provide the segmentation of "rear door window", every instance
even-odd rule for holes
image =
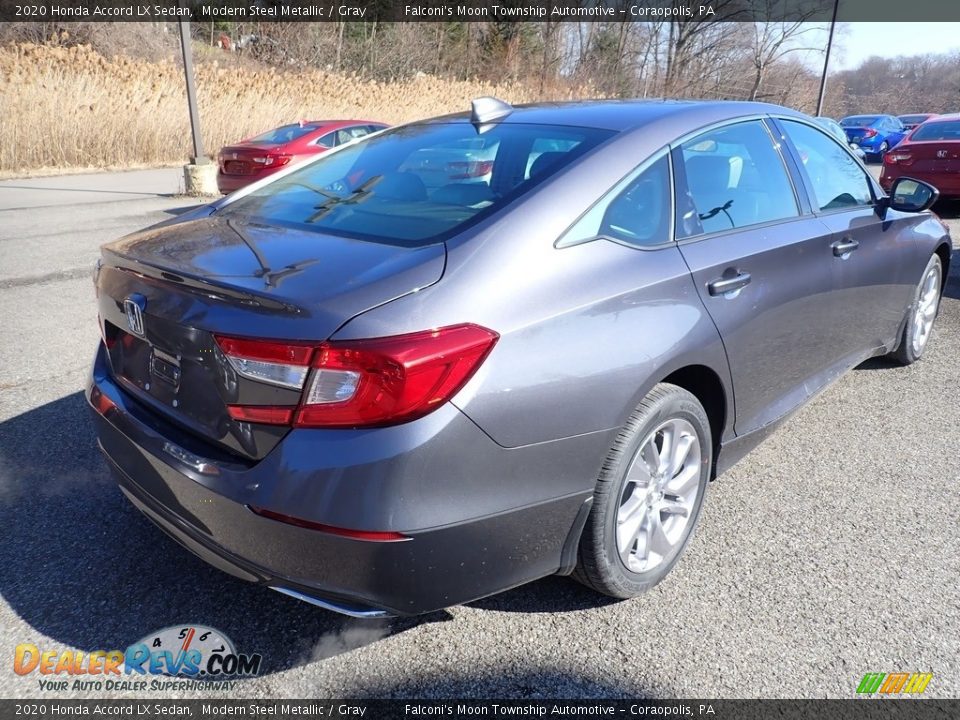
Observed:
[[[315,144],[329,148],[336,147],[337,143],[337,134],[335,131],[326,134],[322,136],[315,141]]]
[[[705,133],[681,145],[673,156],[681,163],[686,185],[684,196],[677,198],[678,217],[677,238],[686,238],[708,233],[719,232],[799,216],[799,211],[794,190],[782,158],[765,126],[758,120],[729,125]]]
[[[789,120],[781,120],[785,133],[797,150],[802,168],[814,193],[815,207],[822,211],[827,211],[872,205],[874,201],[870,183],[862,166],[840,145],[831,137],[805,123]]]

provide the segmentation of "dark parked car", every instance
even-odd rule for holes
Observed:
[[[478,598],[551,574],[569,574],[613,598],[631,598],[662,580],[681,556],[700,515],[706,486],[845,370],[880,354],[911,364],[925,352],[952,247],[946,227],[927,209],[936,193],[924,184],[905,180],[885,195],[849,150],[805,115],[773,105],[724,102],[597,102],[521,107],[485,98],[472,111],[391,129],[277,174],[274,180],[105,246],[96,278],[102,335],[87,391],[103,452],[128,500],[185,547],[230,574],[338,611],[360,616],[421,613]],[[408,161],[479,137],[498,147],[486,181],[469,176],[433,188]]]
[[[232,145],[223,147],[218,154],[218,189],[223,193],[229,193],[269,176],[289,165],[312,157],[386,127],[383,123],[360,120],[339,120],[335,121],[306,121],[282,126]]]
[[[934,113],[918,113],[916,114],[899,115],[898,118],[904,126],[905,130],[910,131],[928,120],[938,116]]]
[[[847,135],[848,141],[863,149],[869,155],[879,159],[890,149],[894,147],[902,140],[906,133],[904,126],[896,117],[888,115],[859,115],[843,118],[840,122]]]
[[[943,197],[960,198],[960,114],[936,116],[919,126],[895,149],[885,156],[880,178],[881,185],[888,191],[896,180],[904,176],[922,180],[936,187]]]

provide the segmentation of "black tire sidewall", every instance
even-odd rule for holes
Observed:
[[[929,337],[919,353],[915,353],[913,346],[912,339],[916,323],[916,311],[920,301],[924,280],[932,267],[937,267],[941,276],[941,292],[942,290],[942,262],[935,252],[924,268],[922,275],[914,290],[913,299],[907,311],[908,315],[904,327],[898,359],[907,364],[918,361],[923,355],[929,342]],[[936,313],[939,314],[939,302]]]
[[[665,386],[672,388],[632,423],[630,442],[625,445],[615,465],[608,470],[617,479],[604,499],[607,505],[603,514],[603,526],[594,529],[602,533],[601,541],[603,550],[604,571],[615,585],[622,588],[623,596],[634,596],[656,585],[669,573],[680,557],[692,537],[700,516],[710,475],[712,463],[712,442],[709,421],[700,403],[689,393],[675,386]],[[684,538],[668,561],[645,573],[635,573],[626,568],[618,553],[615,533],[617,512],[626,480],[626,473],[643,440],[660,424],[671,418],[682,418],[691,423],[699,435],[702,457],[698,498]]]

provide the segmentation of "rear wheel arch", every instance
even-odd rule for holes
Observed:
[[[704,365],[689,365],[674,371],[660,381],[679,386],[694,395],[703,407],[709,419],[713,446],[713,473],[716,474],[716,462],[721,443],[728,421],[728,408],[727,395],[722,380],[714,370]]]
[[[945,291],[949,277],[950,261],[952,250],[951,245],[945,241],[936,248],[935,253],[940,256],[942,267],[942,273],[941,294]]]

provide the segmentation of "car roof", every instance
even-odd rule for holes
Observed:
[[[596,128],[617,131],[630,130],[664,118],[673,118],[692,128],[705,124],[739,117],[771,114],[804,117],[801,113],[781,106],[765,103],[741,101],[709,101],[653,99],[633,100],[594,100],[544,103],[517,105],[508,115],[496,122],[516,124],[558,125]],[[431,119],[425,122],[449,122],[455,120],[470,120],[470,113],[464,112]]]
[[[931,115],[927,122],[934,123],[944,121],[955,121],[960,120],[960,113],[949,113],[947,114],[939,114]]]
[[[365,124],[387,125],[380,121],[356,119],[339,119],[337,120],[306,120],[302,121],[302,125],[316,128],[337,126]],[[295,125],[298,123],[291,123],[290,124]]]

